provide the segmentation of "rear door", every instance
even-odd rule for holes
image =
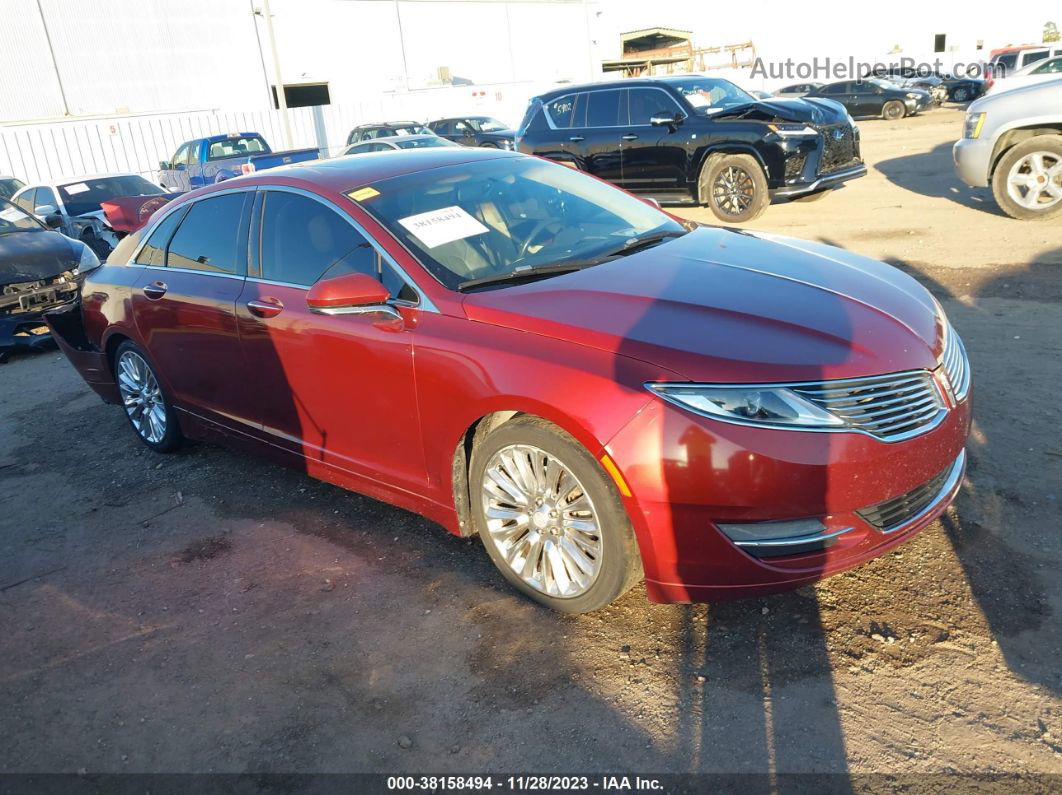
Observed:
[[[261,193],[260,228],[251,238],[260,240],[260,251],[251,252],[251,274],[237,308],[242,342],[250,368],[249,391],[256,395],[262,432],[270,444],[305,459],[310,474],[321,475],[321,464],[404,487],[422,489],[426,478],[413,372],[413,330],[417,295],[351,218],[326,200],[300,190],[276,188]],[[306,304],[307,289],[318,280],[353,272],[365,273],[385,283],[404,316],[401,322],[383,315],[313,313]]]
[[[539,111],[532,117],[530,126],[525,132],[524,143],[530,143],[533,154],[551,159],[569,166],[582,168],[583,144],[586,140],[585,131],[585,110],[586,94],[572,93],[555,98],[545,103]]]
[[[583,170],[618,185],[623,185],[622,157],[623,137],[629,121],[627,102],[627,89],[603,89],[586,92],[583,96],[585,100],[585,126],[578,131],[584,139],[578,143],[581,149],[580,163]]]
[[[254,410],[236,324],[235,303],[242,290],[245,271],[247,226],[253,191],[245,190],[211,195],[165,218],[138,254],[135,263],[145,269],[133,292],[132,303],[135,323],[149,355],[172,391],[179,408],[223,425],[242,428],[254,422]]]
[[[655,115],[686,115],[675,100],[663,89],[652,87],[636,87],[628,90],[629,126],[623,129],[621,137],[622,155],[622,184],[626,189],[637,192],[664,193],[685,189],[687,152],[685,142],[688,136],[680,125],[668,126],[654,126],[649,122]]]

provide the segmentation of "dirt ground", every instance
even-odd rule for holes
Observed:
[[[775,205],[754,226],[831,243],[887,260],[915,275],[938,296],[967,343],[975,376],[976,421],[967,486],[950,514],[895,553],[799,592],[716,606],[651,606],[640,587],[600,613],[572,619],[553,615],[512,594],[476,542],[459,540],[416,516],[223,449],[197,444],[174,456],[154,456],[136,441],[119,409],[102,405],[57,352],[17,357],[0,372],[0,771],[382,772],[587,771],[817,773],[842,781],[861,774],[1062,773],[1062,539],[1059,502],[1062,491],[1062,225],[1013,222],[996,209],[989,192],[962,187],[953,174],[949,146],[960,133],[962,112],[945,108],[900,123],[862,122],[869,176],[818,203]]]

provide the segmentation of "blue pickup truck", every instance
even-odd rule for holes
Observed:
[[[310,148],[278,152],[273,152],[263,137],[254,131],[217,135],[188,141],[180,145],[170,161],[160,161],[158,181],[161,186],[172,191],[185,191],[220,182],[233,177],[283,165],[318,159],[318,148]]]

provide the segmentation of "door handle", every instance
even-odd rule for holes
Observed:
[[[585,140],[584,136],[580,136],[576,135],[577,136],[572,136],[568,139],[572,142],[580,142]]]
[[[280,314],[284,308],[280,300],[272,297],[266,297],[261,300],[249,300],[246,305],[251,314],[261,318],[271,318]]]
[[[629,141],[638,139],[637,134],[629,133],[623,136],[622,135],[622,140]]]
[[[168,288],[166,284],[160,281],[156,281],[143,287],[142,290],[146,297],[152,300],[157,300],[162,298],[166,293]]]

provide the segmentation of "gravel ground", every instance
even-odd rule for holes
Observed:
[[[864,148],[872,174],[819,203],[774,206],[754,226],[829,242],[890,261],[919,278],[940,298],[967,343],[974,368],[976,416],[967,486],[952,512],[897,552],[796,593],[716,606],[651,606],[640,587],[598,614],[566,619],[533,606],[508,591],[476,542],[458,540],[416,516],[219,448],[197,444],[174,456],[155,456],[136,442],[119,409],[102,405],[57,352],[20,357],[0,368],[0,729],[0,772],[604,771],[857,774],[1062,773],[1062,658],[1059,499],[1062,494],[1062,332],[1062,239],[1058,224],[1023,224],[1001,216],[987,191],[965,189],[952,174],[949,145],[960,131],[961,113],[939,110],[897,123],[863,122]]]

